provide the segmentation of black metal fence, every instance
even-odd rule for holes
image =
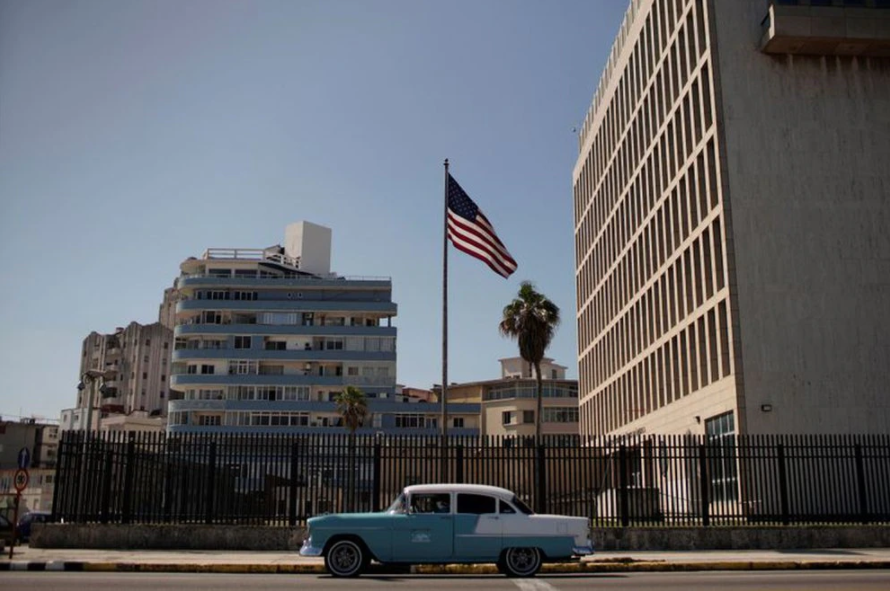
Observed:
[[[67,432],[61,439],[53,510],[55,519],[68,522],[302,525],[312,515],[329,512],[382,510],[407,484],[445,482],[492,484],[511,489],[537,511],[590,517],[595,526],[661,525],[665,526],[828,523],[890,523],[890,436],[741,436],[714,441],[702,436],[645,436],[582,441],[575,437],[545,437],[539,440],[489,437],[436,437],[320,435],[174,435],[142,433],[111,433],[89,436],[81,432]]]

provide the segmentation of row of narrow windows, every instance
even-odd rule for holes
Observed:
[[[678,400],[727,376],[732,374],[727,302],[724,298],[711,308],[700,312],[684,329],[642,359],[581,402],[581,432],[596,435],[607,433]]]
[[[649,217],[666,193],[682,191],[684,210],[677,215],[691,216],[693,227],[718,201],[716,151],[710,119],[706,123],[708,128],[702,129],[702,120],[696,116],[694,126],[685,108],[679,108],[658,142],[654,145],[633,179],[624,186],[614,188],[614,193],[622,195],[607,207],[603,200],[595,200],[594,206],[600,205],[602,211],[589,214],[581,224],[578,241],[583,250],[578,258],[577,297],[581,305],[597,288],[632,240],[639,239],[637,235],[641,227],[650,222]],[[688,96],[683,104],[687,106],[690,102]]]
[[[608,433],[729,373],[730,344],[720,345],[721,326],[728,335],[728,318],[723,291],[727,283],[713,99],[704,3],[700,0],[655,0],[644,22],[575,181],[576,294],[579,308],[578,331],[584,433]],[[710,356],[689,353],[690,344],[712,343],[718,360],[711,365]]]
[[[678,11],[686,9],[685,24],[682,18],[665,22],[666,3],[673,4],[673,0],[656,1],[619,82],[614,95],[592,142],[592,147],[575,183],[575,221],[579,222],[607,172],[618,178],[615,184],[624,185],[634,167],[615,165],[640,162],[640,148],[649,145],[657,134],[690,75],[696,68],[706,52],[707,42],[704,27],[704,11],[701,0],[694,3],[678,0]],[[670,48],[664,52],[668,37],[679,23],[681,25]],[[653,35],[659,40],[659,45],[653,44]],[[634,130],[628,131],[629,121]]]
[[[585,393],[608,379],[614,373],[624,370],[627,365],[677,327],[690,320],[700,307],[705,305],[726,286],[721,241],[721,221],[716,219],[686,248],[673,261],[663,275],[642,292],[639,298],[605,331],[598,334],[594,344],[581,353],[581,371],[590,386]],[[594,317],[590,314],[582,314],[582,323]]]
[[[620,255],[616,255],[611,271],[596,288],[585,292],[589,295],[580,306],[579,329],[579,348],[581,352],[619,317],[626,312],[627,305],[653,282],[662,279],[669,270],[662,268],[688,249],[689,241],[700,235],[712,222],[711,218],[720,216],[718,193],[716,189],[716,166],[709,163],[714,156],[712,142],[709,146],[709,160],[707,164],[702,153],[651,215],[638,229],[631,242],[625,245]],[[723,282],[723,233],[716,232],[713,243],[709,242],[706,248],[719,254],[713,264],[719,268],[713,272],[716,281]],[[709,288],[702,280],[711,277],[710,271],[707,275],[692,274],[696,289]],[[711,191],[701,190],[706,176],[712,177],[715,184]],[[585,266],[582,270],[580,283],[585,286],[584,272],[590,268]],[[710,259],[706,268],[712,267]]]

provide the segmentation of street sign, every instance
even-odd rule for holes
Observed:
[[[30,451],[28,447],[22,447],[18,453],[18,468],[24,470],[28,469],[30,466]]]
[[[14,478],[14,484],[16,491],[20,493],[27,487],[29,480],[29,475],[27,469],[20,469],[15,472]]]

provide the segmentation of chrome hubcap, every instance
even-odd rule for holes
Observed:
[[[352,545],[343,544],[334,549],[331,562],[332,562],[338,571],[349,571],[356,567],[358,560],[358,553]]]
[[[535,551],[527,548],[521,548],[512,550],[509,557],[510,563],[514,570],[520,572],[524,572],[532,570],[536,565],[537,559]]]

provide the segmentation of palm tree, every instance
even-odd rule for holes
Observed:
[[[360,388],[350,385],[333,398],[344,425],[350,432],[349,453],[349,461],[347,491],[347,498],[348,510],[354,510],[354,504],[355,496],[354,492],[355,468],[355,432],[363,423],[368,413],[367,397]]]
[[[536,291],[533,283],[523,280],[516,298],[503,309],[503,317],[499,325],[501,335],[518,340],[520,357],[534,367],[536,374],[536,400],[537,406],[535,435],[538,440],[541,434],[542,410],[542,379],[540,365],[560,321],[559,307],[544,295]]]

